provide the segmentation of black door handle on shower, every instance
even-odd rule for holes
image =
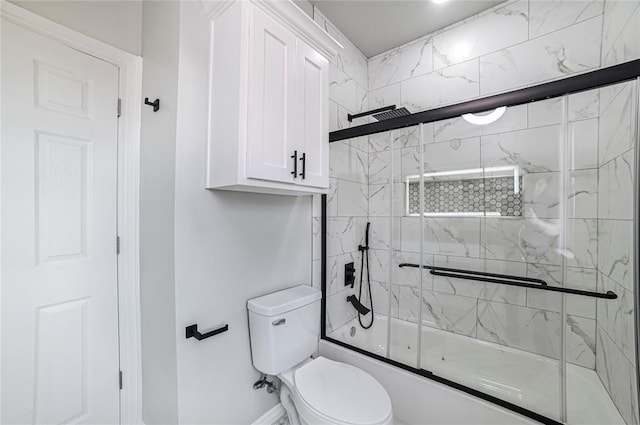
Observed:
[[[298,175],[297,170],[297,165],[298,159],[297,154],[297,150],[294,150],[294,154],[289,158],[291,158],[295,161],[293,161],[294,165],[293,170],[290,174],[292,174],[294,179],[297,178]]]
[[[186,338],[190,338],[193,337],[200,341],[201,340],[205,339],[224,332],[228,331],[229,326],[226,324],[219,328],[203,334],[198,331],[197,323],[186,327]]]
[[[306,174],[306,153],[302,153],[302,156],[300,160],[302,161],[302,172],[299,174],[302,178],[304,181]]]

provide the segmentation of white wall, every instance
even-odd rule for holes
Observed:
[[[246,301],[252,297],[299,284],[309,284],[311,277],[311,197],[289,197],[204,190],[207,126],[207,97],[209,22],[198,2],[182,2],[181,17],[177,137],[176,154],[175,268],[176,274],[176,313],[177,321],[179,422],[186,424],[249,424],[278,402],[275,395],[253,390],[252,385],[260,375],[252,366],[250,354]],[[196,322],[203,331],[227,322],[230,328],[228,332],[203,341],[184,338],[184,327]]]
[[[145,1],[143,5],[142,22],[142,54],[144,59],[143,82],[143,96],[161,99],[161,109],[155,113],[149,105],[142,108],[141,136],[140,227],[140,275],[142,346],[143,420],[147,425],[177,423],[177,373],[175,319],[174,240],[176,107],[178,83],[178,71],[179,3],[171,1]]]
[[[141,28],[142,2],[137,0],[125,1],[58,1],[50,0],[46,1],[10,0],[12,2],[39,15],[72,29],[136,55],[141,55]]]
[[[151,1],[15,1],[19,6],[80,32],[144,58],[143,96],[162,99],[160,111],[154,113],[150,107],[142,108],[141,161],[141,294],[143,385],[143,420],[148,424],[248,424],[278,403],[277,397],[251,388],[260,375],[251,365],[246,302],[250,298],[298,284],[311,284],[311,197],[287,197],[204,190],[207,116],[208,21],[199,2]],[[185,326],[196,322],[203,331],[223,323],[229,323],[229,332],[201,342],[183,337]],[[308,13],[313,9],[304,0],[297,3]]]

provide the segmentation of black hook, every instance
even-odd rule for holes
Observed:
[[[156,112],[159,110],[160,105],[160,101],[161,100],[157,99],[153,102],[149,102],[149,98],[147,96],[145,99],[145,105],[148,105],[153,106],[153,111]]]

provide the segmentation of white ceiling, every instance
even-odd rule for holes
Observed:
[[[505,0],[450,0],[444,3],[437,4],[430,0],[309,0],[313,4],[369,58],[383,52],[467,18],[500,3]]]

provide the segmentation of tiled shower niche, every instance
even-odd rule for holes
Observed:
[[[495,177],[456,179],[440,179],[424,180],[424,216],[507,216],[518,217],[522,216],[522,178],[518,176]],[[415,179],[407,178],[406,187],[406,215],[411,216],[420,216],[420,183],[417,175]]]

